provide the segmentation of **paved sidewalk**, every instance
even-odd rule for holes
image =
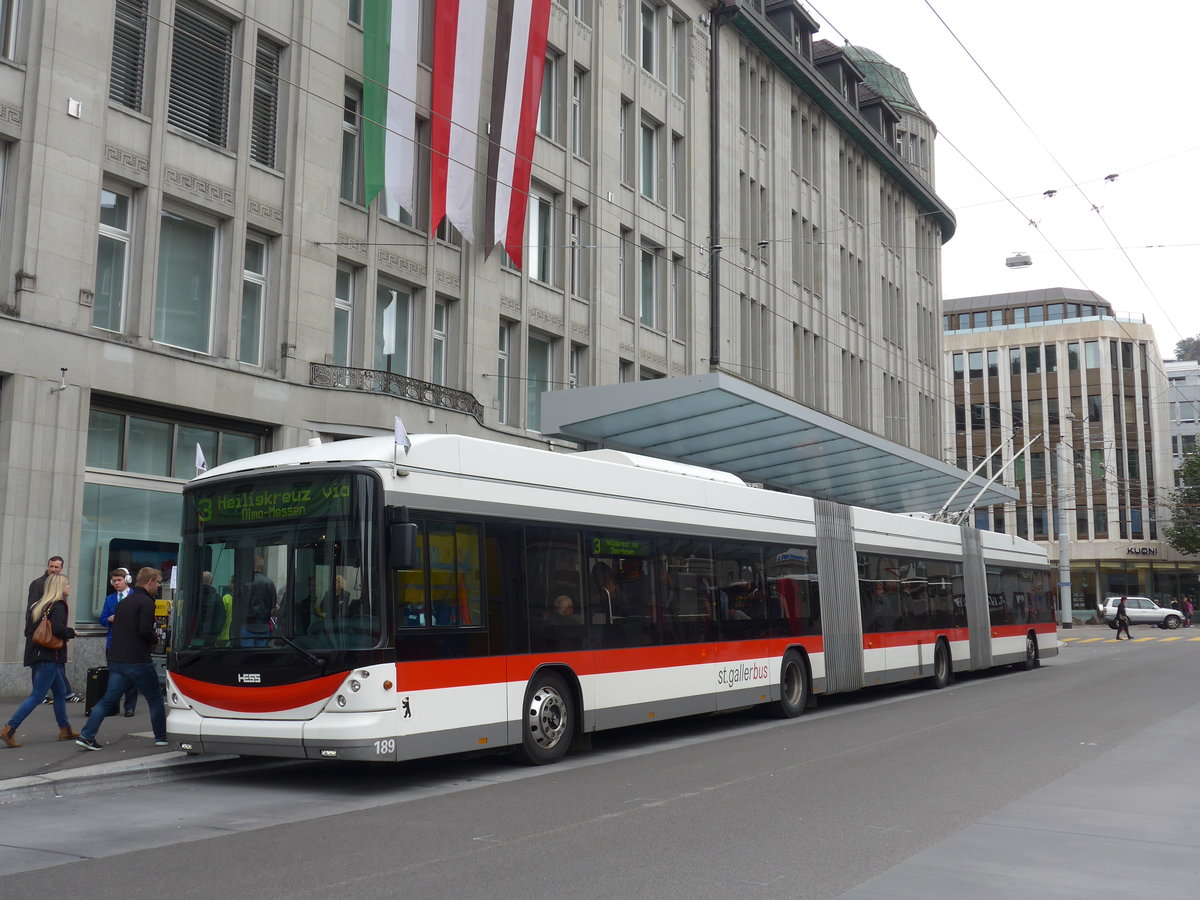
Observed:
[[[60,742],[51,704],[43,704],[34,710],[17,730],[16,739],[23,746],[10,748],[0,742],[0,804],[41,796],[57,796],[123,785],[169,780],[211,773],[216,768],[246,765],[252,761],[229,755],[188,756],[178,749],[155,747],[145,700],[140,697],[135,717],[127,718],[119,714],[106,718],[96,738],[104,747],[99,751],[91,751],[78,747],[73,740]],[[86,720],[83,703],[68,703],[67,707],[72,729],[79,732]],[[0,698],[0,724],[6,722],[24,697]]]

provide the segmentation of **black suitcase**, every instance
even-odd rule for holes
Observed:
[[[93,709],[103,697],[107,690],[110,669],[106,666],[88,668],[86,678],[85,703],[85,715],[89,715]],[[119,703],[113,710],[119,712]]]

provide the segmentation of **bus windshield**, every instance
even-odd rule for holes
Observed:
[[[185,493],[183,539],[174,643],[178,651],[219,648],[263,648],[288,644],[310,650],[363,649],[378,646],[382,632],[381,600],[373,584],[376,481],[364,472],[307,472],[282,475],[251,475],[237,480],[191,486]]]

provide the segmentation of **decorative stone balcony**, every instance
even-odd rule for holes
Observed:
[[[429,406],[469,414],[483,425],[483,406],[471,393],[447,388],[440,385],[386,371],[348,367],[314,362],[310,364],[310,385],[341,390],[368,392],[402,398]]]

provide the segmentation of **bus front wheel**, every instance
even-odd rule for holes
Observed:
[[[543,765],[556,762],[565,755],[570,745],[575,729],[575,713],[571,694],[563,678],[555,672],[537,673],[527,689],[523,711],[521,755],[526,762],[532,765]]]

